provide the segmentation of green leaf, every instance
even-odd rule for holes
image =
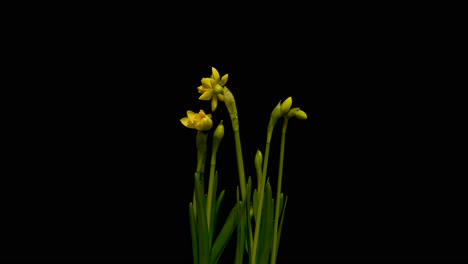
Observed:
[[[250,254],[253,237],[252,233],[251,222],[250,211],[252,207],[251,206],[251,198],[252,180],[250,176],[249,176],[247,185],[246,204],[246,208],[245,213],[246,211],[246,217],[245,221],[246,231],[248,235],[246,246],[247,248],[247,253]]]
[[[235,262],[234,263],[238,264],[242,264],[243,259],[244,247],[245,234],[243,220],[243,215],[245,215],[245,207],[242,201],[241,200],[240,202],[238,197],[238,202],[239,206],[237,211],[238,211],[237,215],[238,215],[237,236],[237,244],[236,249]]]
[[[279,213],[278,211],[279,215],[282,214],[282,210],[284,201],[284,197],[283,193],[280,194],[280,198]]]
[[[274,199],[272,198],[272,194],[271,185],[269,184],[269,180],[267,180],[265,191],[264,201],[264,205],[261,222],[259,245],[258,263],[267,263],[270,255],[270,251],[272,246],[272,238],[274,227]]]
[[[217,263],[218,260],[226,246],[237,224],[238,217],[237,216],[238,205],[236,202],[236,204],[232,209],[228,217],[215,241],[211,250],[211,257],[210,255],[211,262],[209,263],[213,264]]]
[[[214,228],[216,227],[218,218],[219,211],[224,197],[225,191],[223,190],[218,197],[216,201],[216,206],[214,211],[213,224]]]
[[[281,231],[282,229],[283,223],[285,212],[286,207],[288,198],[288,196],[286,196],[283,209],[282,208],[282,213],[280,223],[278,230],[277,245],[276,253],[277,251],[278,253],[280,239],[281,235]],[[278,254],[275,255],[278,256]]]
[[[199,257],[201,263],[209,263],[210,251],[210,239],[208,231],[206,213],[205,202],[199,202],[204,200],[203,194],[201,192],[201,183],[199,180],[199,173],[195,173],[195,190],[198,210],[197,219],[198,228],[199,248]]]
[[[215,224],[214,219],[216,211],[215,204],[216,206],[216,200],[214,199],[212,199],[212,201],[210,205],[211,211],[210,219],[210,223],[211,223],[209,227],[210,237],[210,241],[213,241],[213,238],[215,230],[216,225]],[[214,175],[213,184],[213,197],[216,197],[218,175],[217,170]]]
[[[253,196],[253,213],[255,223],[257,219],[258,202],[259,197],[258,193],[256,189],[254,189]]]
[[[194,264],[198,264],[198,242],[196,226],[194,212],[192,203],[189,203],[189,211],[190,225],[192,242],[193,256],[194,260]]]

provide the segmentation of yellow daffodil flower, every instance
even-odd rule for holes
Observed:
[[[211,114],[207,114],[202,110],[200,110],[198,114],[193,112],[193,111],[188,110],[187,113],[187,117],[182,117],[184,118],[180,119],[181,123],[188,128],[196,129],[200,131],[205,131],[210,130],[213,124],[212,120],[211,119]]]
[[[223,87],[226,83],[228,79],[228,74],[225,74],[221,79],[217,70],[212,66],[212,76],[209,78],[202,78],[201,83],[202,85],[197,88],[198,92],[202,94],[199,98],[201,100],[211,100],[212,111],[216,111],[218,100],[224,101]]]

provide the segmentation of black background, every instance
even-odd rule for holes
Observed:
[[[278,102],[292,95],[293,107],[301,107],[308,115],[307,121],[291,120],[287,134],[283,192],[289,197],[279,254],[280,262],[333,260],[466,259],[466,192],[461,180],[466,176],[457,168],[462,156],[455,155],[458,120],[454,117],[461,108],[455,95],[446,96],[442,71],[451,66],[443,59],[451,54],[443,40],[453,37],[432,7],[410,6],[270,6],[242,8],[236,12],[233,6],[183,11],[154,6],[71,6],[19,7],[10,22],[14,27],[7,52],[13,59],[8,67],[12,74],[3,105],[5,155],[2,178],[3,259],[26,259],[191,261],[191,247],[187,207],[192,197],[194,172],[196,164],[195,131],[183,127],[179,121],[189,110],[210,112],[210,103],[198,100],[197,87],[215,66],[222,75],[229,73],[228,86],[236,98],[246,174],[254,176],[253,159],[257,148],[263,152],[269,115]],[[221,104],[213,115],[215,124],[224,119],[226,131],[219,154],[219,189],[226,189],[224,218],[234,202],[238,182],[233,136],[226,108]],[[278,159],[279,132],[278,128],[273,135],[270,165]],[[234,245],[230,243],[222,262],[231,263]],[[277,168],[270,166],[271,179],[276,179]]]

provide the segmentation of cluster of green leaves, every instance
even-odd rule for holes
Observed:
[[[216,200],[213,200],[213,209],[210,218],[211,218],[210,225],[208,225],[206,210],[207,206],[207,195],[204,194],[203,180],[201,180],[203,177],[202,173],[196,171],[195,176],[195,193],[194,202],[189,204],[189,210],[192,244],[194,263],[217,263],[221,255],[229,241],[237,224],[238,214],[238,205],[236,204],[232,209],[220,232],[214,240],[214,236],[219,212],[223,200],[225,191],[223,190],[219,195]],[[217,183],[217,174],[216,172],[214,182],[215,190]]]

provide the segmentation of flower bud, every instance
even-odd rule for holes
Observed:
[[[221,120],[219,124],[215,130],[213,136],[214,143],[215,142],[221,142],[222,139],[224,135],[224,131],[223,120]]]
[[[261,151],[257,149],[256,155],[255,158],[255,167],[261,168],[263,159]]]
[[[273,110],[270,117],[269,128],[270,129],[272,129],[275,125],[278,119],[282,116],[281,109],[281,101],[280,101]]]
[[[271,114],[271,118],[277,119],[281,117],[282,116],[281,107],[281,101],[280,101],[273,110]]]
[[[281,114],[284,115],[290,110],[292,103],[292,97],[288,97],[281,105]]]
[[[307,115],[304,111],[300,110],[299,110],[295,112],[294,116],[299,119],[302,120],[303,120],[307,119]]]
[[[296,112],[300,110],[301,109],[297,107],[295,108],[290,109],[286,115],[284,117],[287,119],[291,119],[289,118],[294,117]]]

